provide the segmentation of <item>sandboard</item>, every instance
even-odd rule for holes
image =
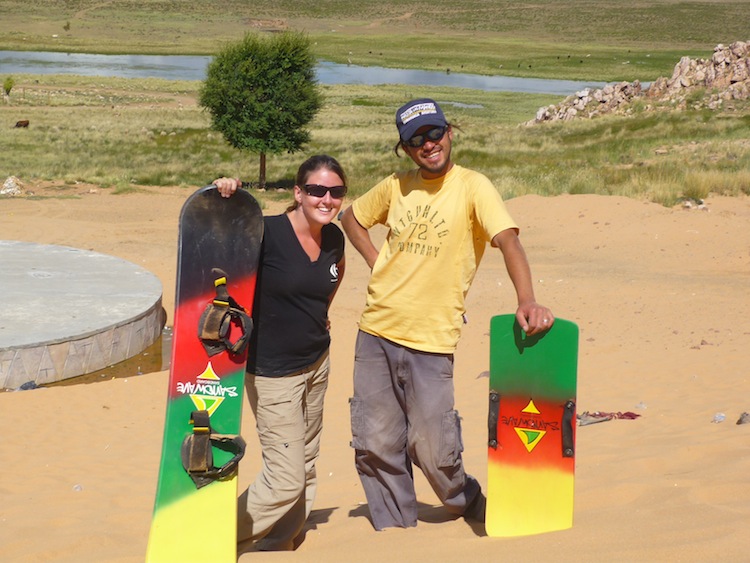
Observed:
[[[488,486],[486,520],[487,535],[495,537],[511,537],[543,533],[572,528],[574,485],[576,415],[575,411],[578,349],[578,327],[570,321],[557,319],[549,331],[530,337],[524,334],[513,315],[502,315],[491,318],[490,337],[490,394],[488,452]]]
[[[236,467],[226,475],[215,473],[209,478],[187,471],[200,463],[198,442],[204,445],[204,453],[212,457],[208,469],[222,468],[238,457],[237,447],[226,449],[213,435],[232,438],[240,433],[247,349],[230,351],[252,327],[244,326],[250,319],[241,315],[224,313],[224,304],[231,301],[246,313],[252,311],[259,255],[263,232],[263,217],[258,203],[248,192],[241,190],[229,198],[222,198],[213,185],[198,190],[187,199],[180,214],[173,342],[162,452],[153,516],[146,557],[147,563],[236,562],[236,506],[237,500]],[[211,307],[216,321],[216,304],[220,305],[218,326],[225,338],[214,341],[199,338],[199,327],[206,328],[207,309]],[[198,439],[210,432],[212,439],[207,445]],[[186,452],[185,442],[195,438]]]

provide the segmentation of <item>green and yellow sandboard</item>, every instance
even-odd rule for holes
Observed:
[[[490,337],[490,372],[488,462],[488,485],[486,523],[487,535],[495,537],[510,537],[536,534],[572,528],[574,494],[578,328],[574,323],[558,318],[549,331],[530,337],[524,334],[513,315],[501,315],[491,318]]]
[[[180,218],[174,330],[162,453],[152,522],[145,561],[152,563],[237,563],[237,478],[236,463],[244,450],[244,443],[238,435],[240,431],[247,347],[238,346],[251,330],[249,313],[252,309],[263,230],[263,217],[258,203],[247,191],[239,191],[230,198],[222,198],[213,185],[197,190],[184,204]]]

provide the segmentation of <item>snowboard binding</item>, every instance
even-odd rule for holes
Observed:
[[[240,436],[230,436],[212,433],[210,422],[210,416],[207,411],[194,411],[191,415],[191,422],[193,426],[193,434],[188,435],[183,442],[181,452],[183,466],[195,484],[198,489],[215,481],[232,476],[244,454],[246,446],[244,439]],[[220,467],[215,467],[213,461],[213,446],[232,453],[233,457]]]
[[[216,277],[214,283],[216,290],[217,296],[212,302],[208,304],[199,321],[198,335],[208,355],[213,356],[226,350],[233,355],[242,354],[247,346],[253,325],[252,319],[241,305],[236,302],[229,294],[226,286],[227,280],[227,274],[219,268],[213,268],[212,272]],[[229,338],[232,324],[239,325],[242,334],[233,343]]]

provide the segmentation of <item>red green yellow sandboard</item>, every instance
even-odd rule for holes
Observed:
[[[486,523],[487,535],[495,537],[510,537],[536,534],[571,528],[573,523],[576,415],[575,411],[578,349],[578,327],[570,321],[557,319],[549,331],[530,337],[525,335],[512,314],[492,317],[490,332],[490,391],[488,457],[488,485]]]
[[[254,198],[243,190],[229,198],[222,198],[213,186],[200,189],[187,199],[180,214],[175,314],[169,384],[161,461],[152,523],[146,557],[147,563],[235,563],[237,558],[236,521],[237,486],[235,469],[227,475],[212,475],[210,479],[187,471],[212,456],[208,469],[227,467],[238,453],[213,446],[223,438],[238,436],[240,430],[247,349],[240,351],[231,349],[241,342],[246,316],[237,315],[238,307],[226,307],[232,301],[247,313],[252,307],[263,228],[262,212]],[[222,334],[225,348],[213,341],[210,347],[199,337],[199,326],[205,329],[200,335]],[[212,437],[210,442],[199,440],[200,429]],[[186,439],[193,440],[194,448],[185,449]],[[209,305],[213,307],[214,316],[206,316]],[[203,322],[206,317],[218,322]],[[207,453],[204,458],[195,452]]]

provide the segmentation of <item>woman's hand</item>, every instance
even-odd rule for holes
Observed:
[[[213,183],[217,188],[222,197],[228,198],[232,196],[241,186],[241,182],[239,179],[222,177],[223,178],[216,179]]]

